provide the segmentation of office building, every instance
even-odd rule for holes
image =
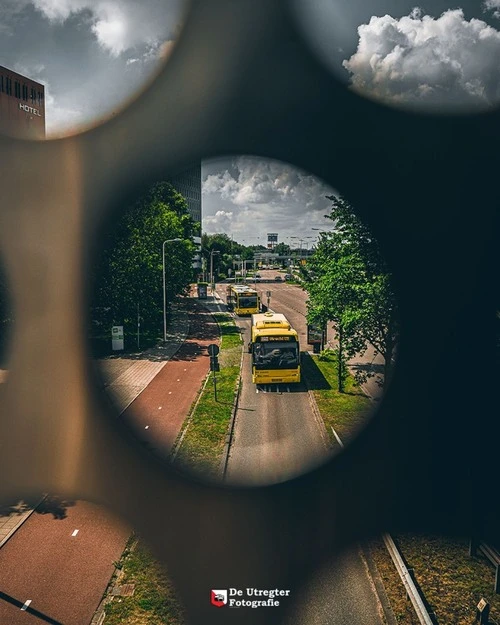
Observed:
[[[175,189],[186,199],[188,206],[188,210],[190,215],[194,221],[200,223],[200,229],[202,220],[201,211],[201,162],[198,164],[171,178],[170,182]]]
[[[43,85],[4,67],[0,65],[0,133],[16,138],[33,139],[45,139],[45,89]]]

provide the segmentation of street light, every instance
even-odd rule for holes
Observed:
[[[174,239],[165,240],[162,245],[163,273],[163,316],[164,336],[163,340],[166,342],[166,311],[167,304],[166,289],[165,266],[165,245],[168,243],[175,242],[183,240],[179,238],[172,238]]]
[[[214,288],[213,281],[213,255],[216,254],[220,254],[220,250],[211,250],[210,255],[210,281],[212,292],[212,297],[213,295]]]

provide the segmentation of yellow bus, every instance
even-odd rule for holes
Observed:
[[[252,382],[256,384],[287,383],[299,383],[301,378],[300,371],[300,351],[297,331],[293,329],[283,314],[267,312],[267,313],[252,315],[251,338],[249,349],[252,355]]]
[[[226,293],[228,309],[233,310],[238,316],[251,315],[260,312],[260,297],[257,291],[249,286],[236,284],[229,286]]]

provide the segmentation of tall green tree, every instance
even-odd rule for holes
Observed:
[[[192,279],[192,260],[195,248],[191,238],[196,225],[188,214],[186,200],[168,183],[155,184],[140,198],[125,209],[112,231],[108,232],[104,242],[104,250],[95,272],[92,319],[107,331],[112,324],[124,325],[126,332],[133,332],[136,325],[139,310],[143,330],[160,332],[163,312],[163,267],[162,246],[166,239],[182,239],[165,244],[167,302],[171,303],[174,297],[186,291]]]
[[[343,384],[347,371],[347,359],[364,353],[370,344],[384,359],[384,385],[391,377],[398,332],[397,305],[390,283],[390,274],[381,254],[377,243],[365,225],[358,219],[349,203],[343,197],[327,196],[332,202],[331,214],[326,216],[334,222],[335,228],[331,233],[323,233],[317,246],[306,267],[302,269],[306,289],[309,293],[308,312],[308,322],[323,325],[331,321],[336,329],[338,341],[339,390],[343,391]],[[356,376],[360,382],[375,374],[371,371],[357,371]]]

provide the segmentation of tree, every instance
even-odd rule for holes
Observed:
[[[106,236],[103,253],[95,271],[92,318],[98,325],[106,327],[106,333],[112,324],[125,325],[125,331],[134,332],[139,307],[144,331],[159,331],[163,312],[163,268],[162,245],[165,240],[178,238],[182,241],[166,243],[166,270],[167,302],[171,303],[175,296],[186,291],[192,279],[192,260],[195,248],[192,239],[195,224],[188,213],[185,199],[168,183],[156,183],[142,197],[126,208],[118,223]]]
[[[290,246],[282,242],[281,242],[274,247],[273,252],[281,256],[291,255],[291,250]]]
[[[329,233],[322,233],[315,252],[311,256],[307,267],[301,269],[309,296],[308,309],[308,322],[323,324],[333,321],[338,337],[339,390],[343,391],[343,380],[345,380],[347,359],[357,354],[363,355],[370,343],[384,359],[384,385],[391,377],[398,332],[397,305],[390,284],[390,274],[380,254],[378,245],[365,225],[357,218],[348,202],[343,197],[327,196],[332,202],[331,214],[327,217],[335,223],[335,229]],[[375,374],[370,371],[358,371],[356,375],[359,382]]]

